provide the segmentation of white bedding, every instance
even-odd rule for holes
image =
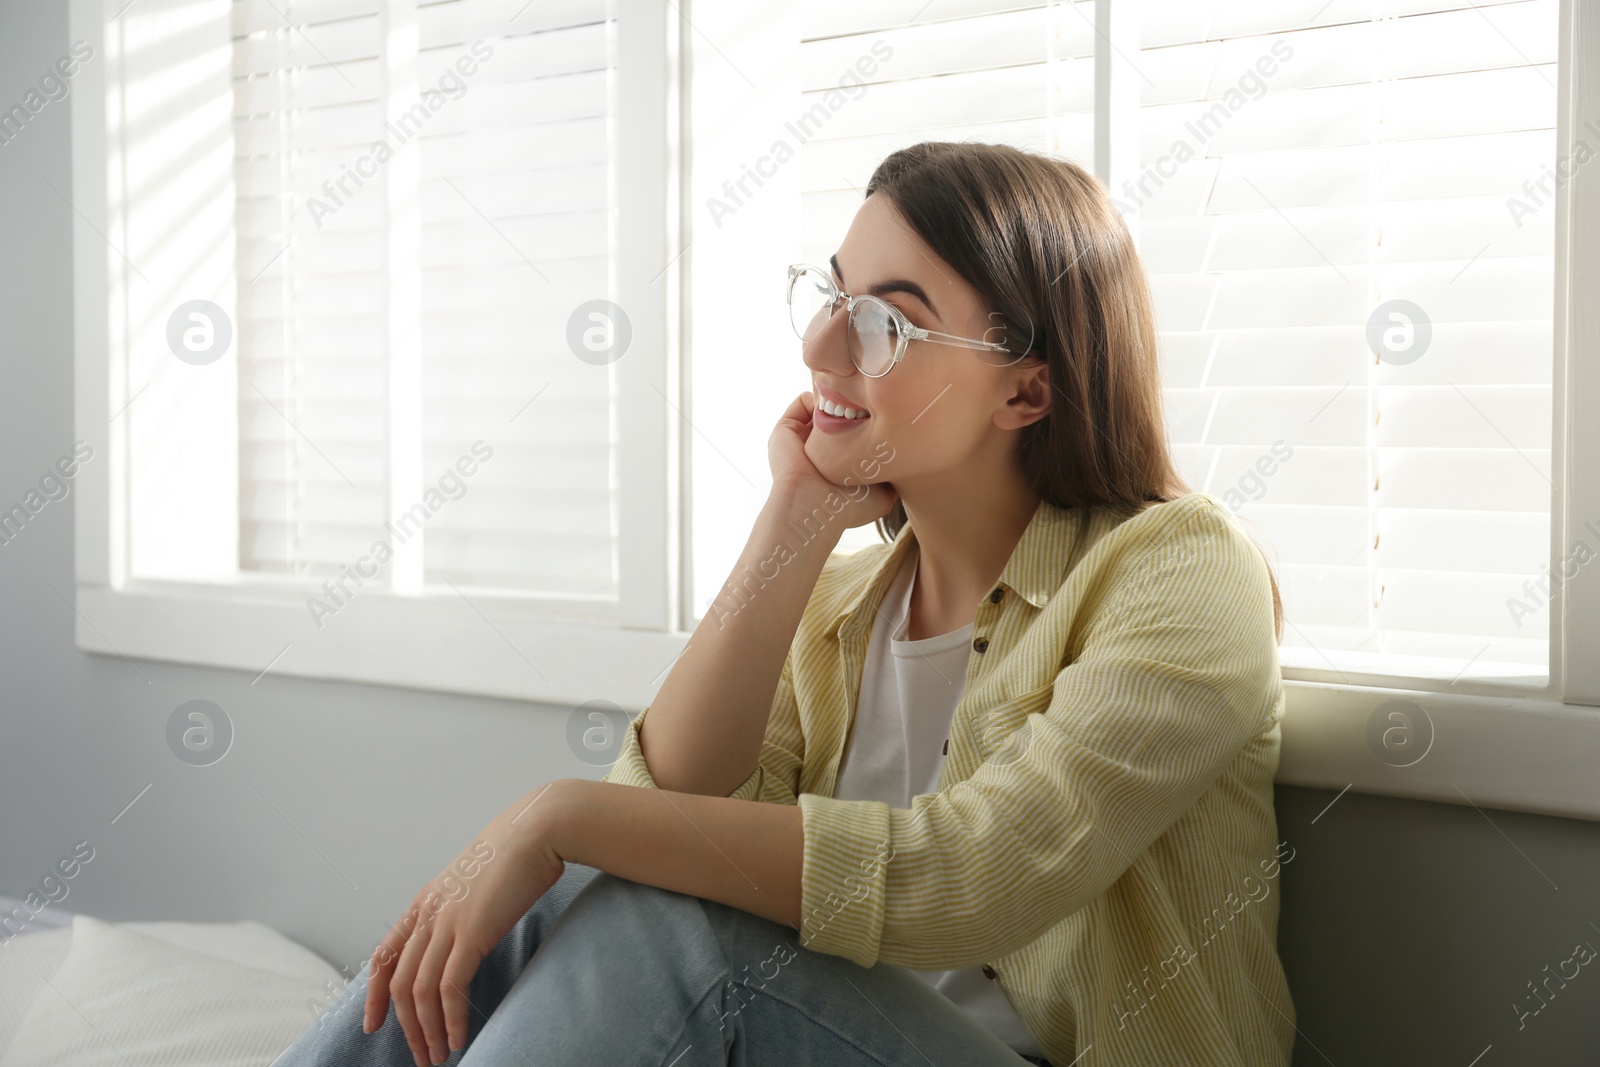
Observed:
[[[67,926],[27,933],[0,944],[0,1067],[43,1067],[60,1063],[81,1067],[150,1065],[212,1067],[268,1066],[315,1018],[317,1007],[330,1005],[344,981],[339,971],[307,949],[261,923],[105,922],[79,915]]]

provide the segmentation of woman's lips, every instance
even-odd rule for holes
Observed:
[[[819,405],[813,410],[813,422],[815,427],[823,432],[832,433],[844,432],[853,427],[868,422],[871,418],[871,414],[858,418],[849,418],[832,415],[823,410]]]
[[[839,432],[849,428],[851,424],[869,421],[872,416],[864,407],[839,394],[828,389],[818,381],[813,380],[813,391],[815,399],[813,415],[813,424],[827,432]],[[864,412],[860,418],[850,418],[828,414],[821,406],[824,400],[840,408]]]

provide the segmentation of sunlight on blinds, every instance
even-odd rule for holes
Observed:
[[[1547,670],[1553,276],[1556,0],[1493,3],[1317,0],[1289,3],[1144,1],[1138,6],[1141,49],[1116,61],[1136,68],[1140,109],[1112,120],[1139,123],[1139,176],[1111,194],[1136,227],[1158,308],[1170,442],[1185,478],[1232,508],[1273,560],[1286,600],[1284,663],[1329,671],[1536,680]],[[847,228],[872,168],[893,149],[924,139],[995,141],[1049,151],[1092,167],[1094,4],[1029,5],[957,0],[927,4],[819,3],[802,8],[800,108],[823,97],[859,56],[877,54],[877,72],[800,145],[800,259],[824,264]],[[738,546],[722,546],[711,565],[697,555],[696,603],[704,608]],[[712,465],[696,495],[698,525],[715,509],[702,498],[731,496],[732,476]],[[845,552],[877,541],[871,526],[846,533]]]
[[[346,571],[382,544],[420,546],[423,583],[597,599],[615,598],[613,367],[577,357],[568,339],[573,310],[611,289],[610,156],[615,27],[607,0],[531,5],[522,0],[236,0],[234,8],[235,131],[238,148],[241,569],[264,574],[323,577]],[[415,417],[408,417],[404,396],[421,395]]]
[[[1554,211],[1548,189],[1556,113],[1557,0],[1504,3],[1203,3],[1149,0],[1142,5],[1141,174],[1137,184],[1111,193],[1141,216],[1141,254],[1152,279],[1161,330],[1169,429],[1185,477],[1235,510],[1274,559],[1286,602],[1285,665],[1413,676],[1543,677],[1547,662]]]
[[[346,174],[367,153],[379,130],[377,0],[325,0],[276,6],[263,0],[243,0],[234,4],[234,84],[239,290],[240,570],[303,576],[331,575],[366,552],[386,520],[385,393],[378,193],[356,187]]]
[[[185,581],[231,581],[237,570],[237,489],[234,444],[239,434],[236,366],[230,358],[236,295],[231,71],[228,39],[230,10],[226,0],[158,0],[126,17],[116,42],[116,107],[106,116],[109,145],[120,221],[96,221],[95,230],[116,234],[116,263],[129,271],[124,283],[113,285],[111,351],[126,345],[125,394],[111,424],[126,432],[125,505],[130,516],[125,542],[127,571],[134,578]]]
[[[535,3],[517,18],[518,36],[494,37],[526,0],[511,4],[449,0],[419,8],[422,53],[452,57],[480,37],[494,48],[462,99],[441,112],[422,134],[424,473],[445,470],[479,438],[495,449],[466,496],[429,522],[426,580],[610,598],[615,596],[611,410],[614,367],[581,361],[568,346],[568,321],[575,307],[609,293],[610,161],[608,146],[614,31],[605,0],[555,5]]]

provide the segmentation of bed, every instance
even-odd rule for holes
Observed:
[[[360,1010],[341,995],[347,977],[311,951],[262,923],[106,922],[83,914],[69,915],[47,908],[18,934],[0,942],[0,1067],[268,1067],[313,1021],[331,1011]],[[0,897],[0,914],[17,904]]]

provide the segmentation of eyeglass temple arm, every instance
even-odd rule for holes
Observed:
[[[977,350],[1005,352],[1011,354],[1010,350],[1000,343],[959,337],[955,335],[913,326],[904,332],[908,340],[929,340],[934,342]]]

